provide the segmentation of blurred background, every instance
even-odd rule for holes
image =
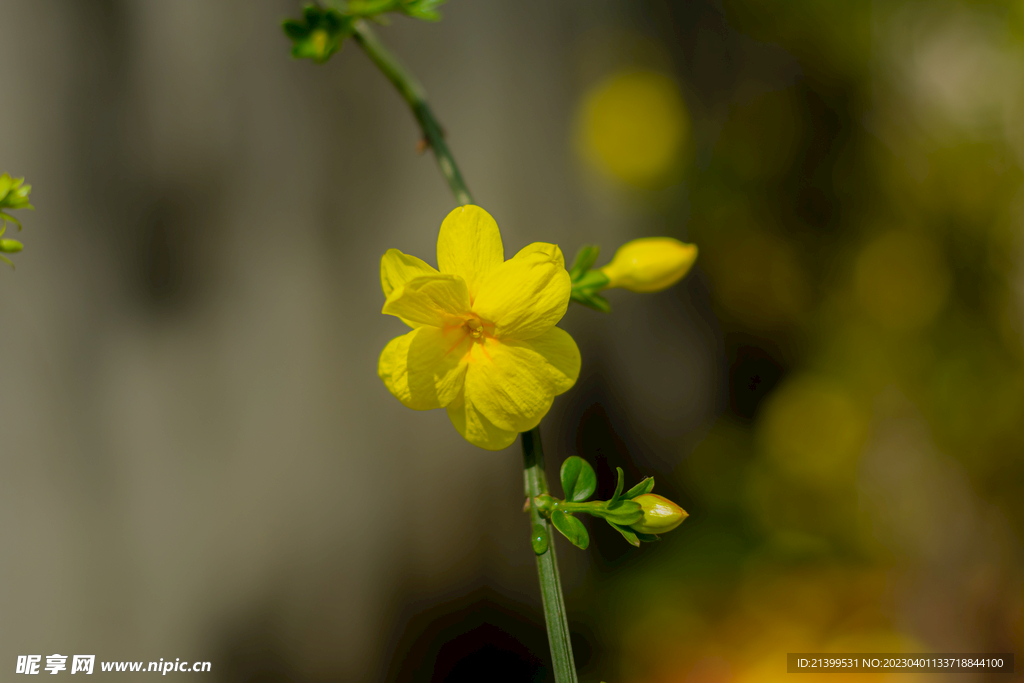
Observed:
[[[607,498],[618,465],[632,483],[647,475],[692,514],[680,529],[636,551],[604,524],[593,524],[589,550],[558,546],[580,680],[622,683],[743,683],[784,679],[786,652],[1020,652],[1024,565],[1024,316],[1024,1],[600,0],[449,2],[439,25],[397,19],[380,34],[424,82],[476,200],[498,219],[508,254],[533,241],[557,242],[569,256],[587,242],[613,249],[631,238],[666,234],[700,245],[699,264],[682,284],[655,296],[612,291],[610,316],[573,306],[563,322],[583,351],[582,377],[543,421],[550,477],[571,453],[591,461]],[[209,680],[239,682],[551,681],[522,491],[520,446],[491,454],[463,442],[442,413],[405,410],[375,377],[378,352],[403,326],[380,313],[379,256],[391,246],[433,261],[438,225],[454,204],[399,96],[352,43],[323,67],[291,60],[279,20],[299,14],[298,2],[225,0],[0,0],[0,60],[5,66],[0,168],[34,185],[16,271],[0,270],[0,657],[7,668],[19,654],[96,654],[99,660],[209,659]]]

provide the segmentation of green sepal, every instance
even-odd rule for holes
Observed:
[[[585,527],[580,520],[559,510],[555,510],[551,516],[551,521],[557,530],[561,533],[574,545],[581,549],[586,549],[589,544],[589,535]]]
[[[615,508],[621,504],[621,494],[624,487],[624,475],[623,470],[619,467],[617,467],[617,483],[612,497],[608,502],[607,508],[610,510]]]
[[[597,482],[596,474],[590,464],[578,456],[570,456],[563,463],[559,472],[565,500],[575,502],[582,502],[588,499],[596,490]]]
[[[596,245],[584,245],[576,254],[573,265],[569,271],[571,281],[575,283],[582,278],[585,273],[589,271],[598,258],[600,251],[600,247]]]
[[[643,510],[640,504],[634,501],[628,501],[620,500],[614,509],[608,509],[595,513],[610,522],[622,525],[627,526],[637,523],[643,519]]]
[[[608,277],[599,270],[589,270],[598,254],[599,250],[597,246],[585,246],[578,253],[570,275],[572,281],[571,300],[604,313],[610,312],[610,306],[607,300],[597,292],[608,285],[609,281]]]
[[[532,526],[531,541],[532,547],[536,555],[542,555],[547,551],[549,544],[549,534],[547,528],[542,524],[535,524]]]
[[[609,302],[602,296],[594,292],[586,292],[574,289],[572,289],[570,299],[575,302],[604,313],[611,313],[611,308]]]
[[[623,496],[624,499],[632,499],[636,497],[650,492],[654,488],[655,482],[653,477],[648,477],[627,491]]]
[[[636,533],[637,538],[642,542],[657,542],[661,541],[660,536],[649,534],[637,532]]]
[[[610,522],[609,525],[619,532],[627,542],[636,547],[640,547],[640,541],[638,535],[634,532],[626,527]]]
[[[0,255],[0,261],[3,261],[13,269],[16,268],[14,264],[11,260],[4,256]]]
[[[603,271],[599,270],[588,270],[578,275],[572,282],[573,289],[584,291],[595,292],[606,287],[610,281]]]

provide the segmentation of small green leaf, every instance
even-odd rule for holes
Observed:
[[[576,302],[603,313],[611,313],[611,308],[609,303],[602,295],[590,292],[588,293],[578,293],[575,289],[572,294],[571,299]]]
[[[443,4],[447,0],[402,0],[400,10],[407,15],[413,17],[428,21],[439,21],[441,18],[441,14],[436,8]]]
[[[376,21],[383,19],[383,14],[387,12],[399,12],[408,16],[428,21],[437,21],[441,19],[441,14],[436,8],[443,4],[447,0],[347,0],[327,0],[327,4],[343,15],[370,19]]]
[[[563,462],[560,471],[560,479],[566,501],[583,502],[593,494],[596,489],[597,482],[596,475],[591,465],[578,456],[571,456]]]
[[[561,533],[573,544],[581,549],[586,549],[589,544],[589,535],[585,527],[580,520],[559,510],[552,513],[551,520],[556,529]]]
[[[15,217],[6,213],[0,212],[0,220],[4,221],[4,226],[6,229],[6,222],[9,221],[14,223],[17,227],[20,232],[22,229],[22,225],[20,221]]]
[[[615,529],[632,545],[639,548],[640,541],[636,533],[626,527],[610,522],[608,524]]]
[[[342,40],[352,34],[354,30],[352,26],[353,17],[341,14],[333,9],[325,9],[315,5],[307,5],[303,10],[303,20],[285,20],[281,25],[287,37],[293,42],[292,55],[297,58],[307,58],[317,63],[322,63],[328,60],[330,56],[340,49]]]
[[[632,499],[640,495],[648,493],[654,488],[655,482],[653,477],[648,477],[627,491],[622,497],[626,499]]]
[[[547,551],[549,543],[549,534],[545,526],[541,524],[536,524],[532,525],[531,544],[536,555],[542,555]]]
[[[594,270],[580,269],[581,266],[586,265],[591,257],[596,258],[596,253],[587,253],[588,249],[598,249],[595,247],[584,247],[577,257],[577,262],[570,274],[572,281],[571,300],[599,311],[606,313],[610,312],[610,305],[605,298],[597,293],[608,285],[609,281],[608,277],[600,270]]]
[[[572,282],[576,282],[591,268],[598,258],[600,251],[599,245],[584,245],[577,253],[573,265],[569,271]]]
[[[383,12],[395,10],[400,3],[396,0],[349,0],[347,7],[343,11],[347,14],[366,17],[375,15]]]
[[[621,502],[621,494],[624,487],[624,477],[623,470],[617,466],[617,484],[612,497],[608,502],[608,509],[615,509]]]
[[[310,34],[311,30],[308,26],[301,22],[293,19],[289,19],[282,22],[282,27],[287,37],[294,41],[299,41],[305,39]]]

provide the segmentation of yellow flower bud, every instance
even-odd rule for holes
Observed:
[[[661,534],[672,530],[678,526],[688,517],[688,513],[675,503],[659,495],[651,493],[647,493],[637,496],[633,500],[641,505],[644,516],[642,520],[630,526],[633,531],[648,534]]]
[[[672,238],[664,237],[652,237],[633,240],[620,247],[610,263],[599,270],[609,279],[608,287],[620,287],[634,292],[645,293],[661,291],[676,283],[689,271],[695,261],[698,251],[696,245],[684,243]]]

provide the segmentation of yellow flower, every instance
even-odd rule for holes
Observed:
[[[485,449],[500,450],[510,445],[519,433],[535,428],[552,404],[554,398],[574,385],[580,370],[580,352],[570,335],[555,326],[567,309],[572,285],[560,249],[554,244],[533,243],[505,262],[498,225],[486,211],[471,204],[452,210],[442,223],[437,244],[438,271],[420,259],[390,248],[381,260],[381,283],[387,299],[382,312],[398,317],[414,330],[391,341],[380,355],[378,373],[391,393],[405,405],[418,411],[445,407],[454,427],[470,442]]]
[[[642,533],[653,534],[666,533],[676,528],[688,517],[688,513],[673,501],[656,494],[648,493],[637,496],[633,500],[641,505],[644,515],[642,520],[631,525],[632,530]]]
[[[599,270],[610,280],[606,287],[621,287],[634,292],[645,293],[661,291],[676,283],[689,271],[697,257],[697,247],[668,237],[651,237],[631,241],[620,247],[609,264]]]

